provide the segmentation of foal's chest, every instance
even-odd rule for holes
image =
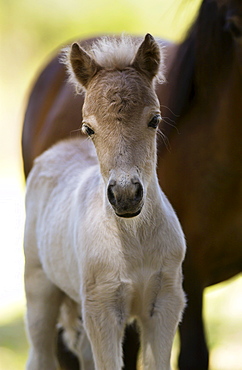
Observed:
[[[121,285],[123,286],[124,298],[129,300],[130,314],[132,316],[138,316],[142,315],[144,310],[151,310],[153,304],[162,286],[162,264],[162,253],[154,249],[150,246],[145,248],[139,245],[139,251],[133,250],[128,259],[128,255],[124,257],[125,261],[124,262],[123,271],[120,277],[121,279]]]

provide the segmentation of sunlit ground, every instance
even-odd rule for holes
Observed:
[[[0,237],[0,370],[24,370],[28,347],[24,327],[25,305],[23,283],[23,271],[24,261],[22,247],[24,220],[24,183],[21,170],[22,168],[20,146],[21,124],[23,116],[24,101],[31,81],[51,51],[68,40],[81,36],[102,33],[119,33],[123,31],[142,34],[149,33],[179,40],[194,12],[194,5],[197,1],[184,0],[185,4],[192,4],[188,12],[184,12],[185,7],[175,8],[178,0],[118,0],[114,2],[95,0],[90,1],[78,0],[63,1],[59,0],[44,1],[22,0],[0,0],[0,37],[1,47],[0,70],[1,75],[0,94],[0,221],[1,228]],[[232,281],[207,289],[205,296],[204,312],[206,319],[206,327],[211,356],[210,370],[242,370],[242,276]],[[176,345],[174,353],[178,352]]]

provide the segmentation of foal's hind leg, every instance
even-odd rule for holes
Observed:
[[[28,268],[28,264],[26,261],[25,276],[25,286],[27,302],[27,325],[31,346],[30,353],[27,365],[27,370],[54,370],[58,369],[56,357],[56,325],[63,294],[58,288],[49,281],[42,270],[41,266],[37,266],[33,269]]]

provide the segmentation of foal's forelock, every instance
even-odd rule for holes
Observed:
[[[103,69],[110,70],[123,70],[128,67],[132,66],[136,64],[137,54],[140,49],[141,43],[141,39],[123,35],[123,36],[115,38],[113,37],[103,37],[95,41],[92,45],[88,45],[85,50],[86,54],[85,58],[85,62],[88,61],[91,67],[90,60],[92,60],[96,66],[95,73],[99,70]],[[73,61],[79,59],[78,50],[78,44],[74,44],[62,50],[61,62],[65,64],[67,68],[70,82],[75,85],[77,92],[85,92],[86,88],[85,83],[77,78],[77,75]],[[153,82],[163,83],[165,81],[164,72],[164,60],[162,46],[159,44],[153,38],[153,43],[152,47],[156,48],[159,54],[159,61],[157,64],[157,70],[152,77]],[[84,58],[82,58],[82,67],[83,65]],[[149,50],[152,54],[152,49]],[[88,57],[92,58],[88,60]]]

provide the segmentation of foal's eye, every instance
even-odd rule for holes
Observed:
[[[89,135],[87,136],[91,136],[95,133],[94,132],[88,125],[84,124],[82,124],[82,129],[83,133]]]
[[[162,119],[160,114],[158,114],[154,116],[153,117],[149,123],[148,122],[148,127],[150,127],[156,129],[161,121]]]

